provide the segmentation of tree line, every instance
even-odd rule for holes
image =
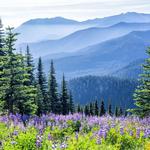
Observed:
[[[79,113],[82,113],[86,115],[87,116],[101,116],[105,115],[116,116],[116,117],[121,116],[126,116],[127,114],[127,112],[125,111],[123,111],[122,107],[120,107],[116,106],[114,112],[112,109],[112,105],[109,103],[108,107],[105,107],[105,104],[103,100],[100,102],[100,106],[99,104],[97,100],[93,102],[89,102],[91,103],[84,105],[86,106],[77,105],[77,110],[75,110]]]
[[[112,114],[111,104],[109,104],[107,111],[105,110],[104,101],[102,101],[100,107],[98,107],[98,102],[91,103],[83,107],[79,105],[76,107],[74,104],[72,93],[68,89],[64,74],[62,78],[61,88],[61,92],[58,92],[58,85],[56,80],[56,76],[53,61],[51,61],[49,72],[49,76],[47,80],[43,70],[43,66],[41,56],[39,59],[36,74],[32,55],[30,53],[29,46],[27,46],[26,53],[24,56],[21,52],[17,54],[15,47],[15,43],[17,39],[16,37],[18,34],[13,32],[14,28],[8,27],[4,33],[1,21],[0,19],[0,112],[16,113],[25,114],[35,114],[40,115],[44,113],[49,113],[51,112],[57,114],[61,114],[65,115],[76,112],[85,113],[85,115],[99,115],[101,116],[106,114],[118,116],[122,115],[124,113],[121,107],[116,107],[114,112]],[[143,66],[143,73],[141,76],[140,84],[134,94],[135,103],[137,107],[134,109],[128,110],[131,112],[142,117],[149,116],[150,114],[150,59],[149,57],[145,60],[145,64]],[[150,48],[147,51],[148,56],[150,56]]]
[[[15,47],[16,38],[17,34],[13,32],[13,28],[10,27],[6,28],[5,34],[0,22],[0,111],[3,112],[13,113],[28,114],[35,114],[39,115],[43,113],[49,113],[51,112],[57,114],[61,114],[65,115],[74,112],[74,104],[71,92],[70,93],[68,89],[64,74],[63,76],[61,88],[61,92],[59,93],[56,79],[54,66],[52,60],[51,62],[48,80],[47,82],[43,69],[42,59],[39,58],[37,70],[35,76],[35,69],[32,56],[30,53],[29,46],[27,46],[26,53],[24,56],[21,52],[17,54]]]

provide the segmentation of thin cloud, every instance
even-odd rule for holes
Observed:
[[[16,26],[29,19],[33,18],[46,17],[50,18],[51,17],[60,16],[78,20],[82,20],[94,18],[98,18],[130,11],[142,12],[146,13],[150,13],[150,4],[149,0],[97,0],[79,0],[81,1],[73,0],[22,0],[11,0],[13,1],[7,0],[2,0],[0,7],[0,15],[4,21],[5,24],[9,24],[15,26]]]

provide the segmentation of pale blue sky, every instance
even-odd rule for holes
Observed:
[[[0,16],[2,19],[6,27],[6,25],[17,26],[26,21],[30,19],[37,18],[49,18],[53,17],[60,16],[81,21],[82,20],[97,18],[113,15],[126,12],[137,12],[150,13],[150,0],[0,0]]]

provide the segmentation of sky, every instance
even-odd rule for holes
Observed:
[[[39,18],[50,18],[54,17],[59,16],[80,21],[90,19],[96,18],[100,18],[112,15],[128,12],[150,13],[150,0],[0,0],[0,16],[2,19],[4,26],[10,25],[11,26],[17,27],[18,26],[24,22],[30,19]]]

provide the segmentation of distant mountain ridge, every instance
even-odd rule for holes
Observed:
[[[140,74],[142,73],[142,64],[144,64],[144,59],[138,59],[130,63],[126,66],[118,70],[113,73],[112,72],[112,76],[118,77],[121,78],[136,79],[140,78]]]
[[[139,59],[143,59],[147,57],[146,53],[145,52],[147,48],[150,44],[150,30],[148,31],[136,31],[132,32],[127,35],[98,44],[82,49],[80,51],[73,53],[68,56],[64,56],[61,58],[54,59],[55,64],[58,75],[59,77],[64,71],[68,78],[81,76],[90,75],[108,75],[126,66],[130,63]],[[51,58],[47,56],[42,58],[44,59],[43,60],[46,72],[48,71],[49,67],[50,60]]]
[[[69,52],[73,52],[86,47],[89,46],[115,38],[120,37],[133,31],[139,31],[150,30],[150,23],[128,23],[122,22],[112,26],[103,28],[94,27],[82,30],[77,31],[65,37],[58,40],[48,40],[35,43],[28,43],[32,51],[33,55],[37,57],[49,54],[56,53]],[[26,47],[27,43],[25,44],[20,45],[20,47]],[[45,50],[44,51],[43,50],[41,54],[41,49]]]
[[[18,43],[29,42],[36,42],[44,40],[52,40],[61,38],[70,34],[76,31],[89,28],[92,27],[106,27],[111,26],[120,22],[135,23],[146,23],[150,22],[150,14],[137,13],[133,12],[128,12],[130,13],[124,13],[117,15],[101,18],[94,19],[83,21],[80,22],[75,20],[63,18],[64,17],[46,18],[42,18],[32,19],[22,24],[22,25],[15,29],[15,32],[21,33],[18,37]],[[31,32],[32,30],[32,34]]]
[[[28,21],[27,21],[21,25],[31,25],[42,24],[40,25],[45,24],[50,24],[48,25],[53,24],[79,24],[79,22],[71,19],[67,19],[62,17],[57,17],[53,18],[42,18],[32,19]]]

